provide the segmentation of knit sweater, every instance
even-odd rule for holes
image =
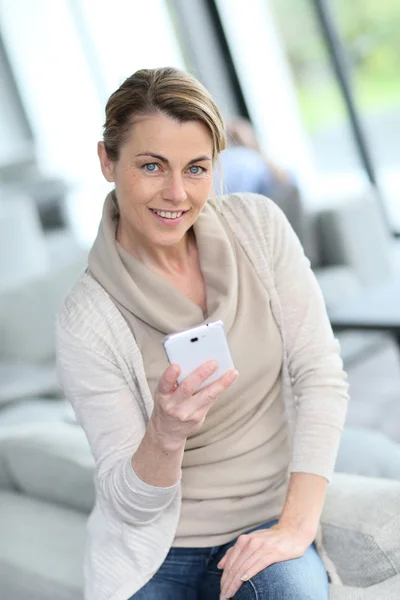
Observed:
[[[282,340],[271,310],[269,297],[246,254],[228,228],[225,221],[210,203],[206,204],[193,227],[206,294],[206,311],[158,273],[149,268],[118,245],[120,263],[113,258],[116,241],[116,223],[110,219],[106,201],[103,214],[103,227],[109,225],[106,246],[108,250],[107,272],[104,277],[104,258],[99,269],[93,270],[100,258],[92,252],[89,261],[90,274],[111,294],[118,292],[118,287],[126,289],[123,300],[129,299],[129,312],[113,294],[113,300],[127,319],[143,359],[148,384],[153,397],[159,381],[168,366],[168,362],[162,343],[166,334],[218,320],[223,321],[234,365],[240,374],[234,385],[224,392],[210,408],[202,427],[187,438],[181,468],[182,497],[180,518],[173,546],[192,548],[219,546],[230,542],[247,531],[279,518],[285,501],[291,455],[288,430],[281,390],[281,371],[283,359]],[[120,284],[107,286],[111,277]],[[97,240],[104,246],[104,236]],[[102,279],[95,277],[99,270]]]
[[[147,583],[161,565],[173,542],[180,514],[181,482],[169,488],[156,488],[140,480],[132,469],[131,458],[143,436],[153,405],[141,354],[125,320],[103,288],[87,274],[83,274],[67,297],[58,319],[57,330],[58,364],[61,383],[88,438],[96,463],[96,503],[88,523],[89,535],[85,566],[85,599],[90,600],[126,600]],[[249,194],[222,196],[217,199],[217,209],[248,256],[270,297],[271,309],[282,336],[283,348],[282,386],[287,418],[291,434],[291,472],[313,473],[331,479],[347,407],[347,384],[337,343],[333,336],[320,290],[299,242],[281,210],[265,197]]]

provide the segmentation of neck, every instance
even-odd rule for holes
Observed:
[[[181,274],[187,271],[190,266],[196,245],[194,233],[192,228],[188,231],[178,244],[170,247],[159,247],[151,245],[142,244],[135,241],[122,230],[118,227],[117,232],[117,240],[125,250],[137,258],[145,265],[155,270],[173,274]]]

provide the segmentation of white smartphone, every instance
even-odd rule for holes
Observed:
[[[198,389],[200,390],[218,379],[228,371],[235,368],[233,362],[226,334],[224,328],[223,322],[219,320],[177,333],[166,336],[163,341],[163,345],[170,364],[177,364],[182,369],[178,381],[179,384],[189,375],[204,363],[214,359],[218,364],[217,370],[209,377],[204,381]]]

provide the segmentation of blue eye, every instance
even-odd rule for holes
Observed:
[[[204,168],[199,166],[194,165],[190,167],[189,170],[191,174],[197,175],[203,172],[204,172],[205,169]]]
[[[158,167],[157,163],[147,163],[143,165],[144,170],[145,170],[152,173],[156,171]]]

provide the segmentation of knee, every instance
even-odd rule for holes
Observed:
[[[273,565],[261,572],[245,584],[243,599],[272,600],[328,600],[329,595],[327,578],[325,573],[313,573],[306,569],[298,568],[295,560]],[[237,600],[240,600],[241,596],[237,595]]]
[[[302,579],[294,579],[290,581],[275,582],[265,590],[264,595],[258,595],[257,598],[261,598],[267,600],[328,600],[328,585],[326,588],[322,588],[310,580],[306,581]]]

